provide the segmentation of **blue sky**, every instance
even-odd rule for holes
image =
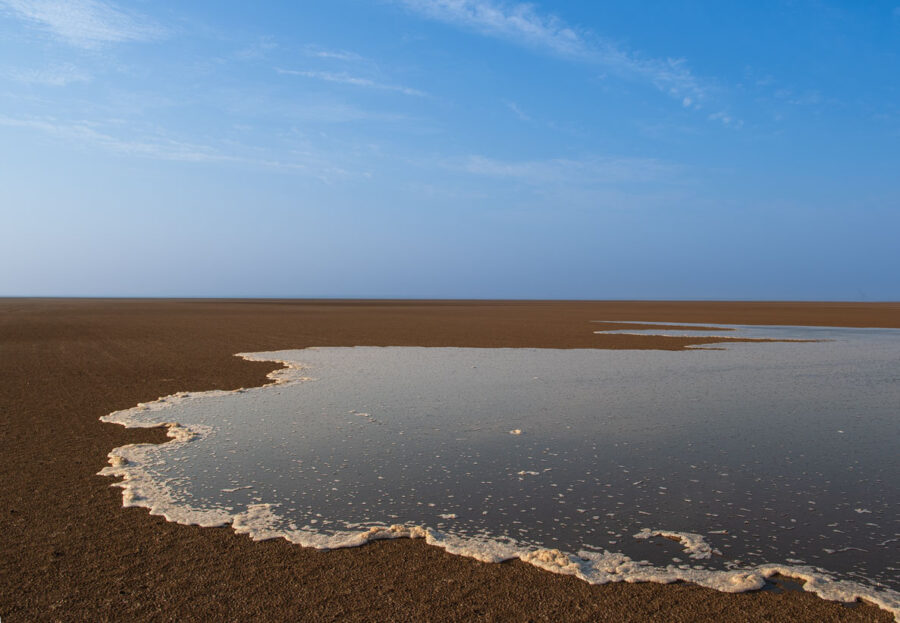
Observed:
[[[775,299],[898,300],[900,288],[900,3],[800,1],[720,2],[505,2],[498,0],[337,0],[295,3],[0,0],[0,295]]]

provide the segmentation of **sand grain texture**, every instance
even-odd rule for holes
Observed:
[[[99,416],[180,390],[228,389],[263,384],[272,364],[241,361],[233,353],[320,346],[385,345],[401,346],[679,348],[702,339],[595,335],[592,320],[637,320],[722,324],[782,324],[900,327],[900,304],[534,302],[53,300],[0,299],[0,462],[0,617],[4,621],[199,621],[203,620],[412,621],[469,620],[496,621],[890,621],[892,617],[866,604],[850,608],[798,592],[762,592],[729,596],[690,585],[589,585],[517,562],[490,565],[451,555],[418,541],[377,542],[360,548],[321,553],[277,541],[254,543],[228,529],[203,529],[172,524],[141,509],[122,509],[120,491],[97,474],[111,449],[129,442],[166,441],[162,430],[131,430],[99,422]]]

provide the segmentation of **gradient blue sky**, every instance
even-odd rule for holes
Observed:
[[[109,2],[97,0],[0,0],[0,295],[455,297],[504,298],[900,299],[900,3],[803,1],[504,2],[499,0],[331,0],[327,2]]]

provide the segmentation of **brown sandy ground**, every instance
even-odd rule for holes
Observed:
[[[161,430],[130,430],[97,421],[101,415],[179,390],[227,389],[261,384],[272,364],[245,362],[232,353],[324,345],[379,345],[679,348],[698,340],[595,335],[592,320],[609,320],[900,327],[900,304],[519,302],[49,300],[0,299],[0,617],[4,621],[190,621],[194,620],[391,621],[477,620],[482,621],[889,621],[889,616],[866,603],[850,608],[798,592],[759,592],[731,596],[690,585],[590,585],[520,563],[484,564],[409,540],[376,543],[360,548],[322,553],[278,540],[256,543],[227,529],[202,529],[171,524],[140,509],[122,509],[120,491],[97,474],[111,448],[131,442],[166,440]]]

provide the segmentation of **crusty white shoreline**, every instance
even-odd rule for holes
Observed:
[[[155,480],[147,467],[171,446],[185,444],[215,432],[211,427],[169,421],[163,416],[166,410],[184,402],[241,393],[263,391],[273,386],[307,381],[302,364],[261,353],[237,353],[243,359],[278,363],[285,366],[266,375],[272,382],[260,387],[229,391],[181,392],[100,417],[101,421],[136,428],[166,427],[171,440],[163,444],[130,444],[115,448],[109,454],[109,466],[103,468],[97,475],[121,478],[112,485],[123,489],[123,507],[146,507],[152,515],[162,516],[174,523],[207,527],[231,526],[237,534],[248,534],[253,541],[282,538],[292,543],[322,550],[360,546],[377,539],[419,538],[450,553],[493,563],[516,559],[554,573],[574,576],[590,584],[652,582],[664,584],[683,581],[731,594],[761,589],[767,578],[778,575],[804,580],[803,589],[827,600],[848,603],[860,600],[869,602],[894,615],[895,621],[900,622],[900,593],[890,590],[879,590],[854,582],[835,579],[818,569],[808,566],[769,564],[730,570],[711,570],[672,565],[663,567],[632,559],[621,553],[581,551],[573,554],[555,549],[534,549],[513,542],[461,536],[417,525],[375,525],[368,529],[327,534],[302,529],[284,530],[275,528],[276,508],[269,504],[250,504],[244,512],[236,513],[229,509],[198,509],[177,501],[167,483]],[[635,538],[667,537],[679,540],[694,563],[714,552],[700,534],[644,529]]]

